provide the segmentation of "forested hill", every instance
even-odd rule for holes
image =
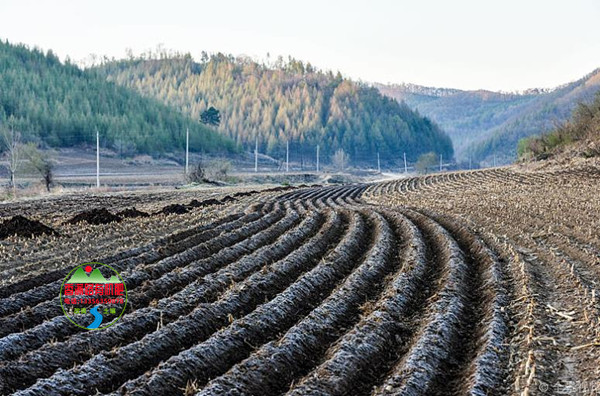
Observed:
[[[136,92],[107,81],[92,71],[85,71],[68,62],[63,64],[51,51],[44,52],[21,45],[13,45],[0,40],[0,127],[11,127],[21,132],[25,140],[39,142],[56,147],[95,143],[96,128],[100,133],[102,145],[122,152],[158,154],[167,151],[183,149],[185,142],[185,128],[190,127],[190,149],[211,152],[235,151],[235,143],[189,117],[157,100],[144,97]]]
[[[580,79],[553,89],[533,89],[518,93],[503,93],[480,90],[476,91],[467,91],[417,86],[411,84],[389,85],[374,84],[381,92],[407,104],[438,123],[452,138],[459,159],[472,155],[474,160],[487,160],[489,163],[494,155],[502,162],[512,162],[516,157],[517,143],[521,138],[542,133],[552,129],[555,125],[568,119],[572,111],[579,102],[589,103],[600,88],[600,68]]]
[[[222,120],[219,130],[247,149],[253,149],[257,137],[260,151],[280,158],[288,141],[293,150],[306,158],[312,158],[318,144],[324,159],[340,148],[349,154],[352,162],[373,161],[379,151],[382,161],[397,161],[405,151],[409,159],[413,160],[423,153],[431,151],[442,154],[448,159],[454,154],[451,140],[436,124],[412,111],[408,107],[380,94],[376,89],[345,79],[341,75],[317,70],[310,65],[291,59],[285,62],[281,59],[270,65],[261,64],[249,59],[216,54],[197,62],[188,55],[151,56],[145,55],[127,60],[106,63],[94,69],[109,80],[137,90],[147,96],[158,98],[196,118],[208,107],[213,106],[221,112]]]

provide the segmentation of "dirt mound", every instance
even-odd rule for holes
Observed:
[[[200,201],[194,199],[190,201],[188,205],[176,204],[172,204],[164,207],[156,214],[184,214],[189,212],[193,208],[199,208],[214,205],[218,205],[223,203],[236,201],[236,199],[230,196],[227,196],[220,201],[213,198]]]
[[[32,237],[44,234],[55,235],[60,235],[55,230],[36,220],[31,220],[19,215],[17,215],[10,219],[3,222],[0,226],[0,239],[3,239],[9,236],[16,235],[26,237]]]
[[[87,223],[96,225],[103,224],[107,224],[113,222],[120,222],[122,218],[110,212],[105,208],[99,209],[94,209],[87,211],[82,212],[78,214],[71,219],[66,223],[70,224],[74,224],[85,221]]]
[[[276,192],[285,191],[296,188],[292,186],[282,186],[280,187],[276,187],[265,190],[267,192]]]
[[[255,190],[251,190],[253,191],[243,192],[238,192],[234,194],[233,193],[233,197],[241,197],[250,196],[259,192]]]
[[[199,201],[195,199],[191,201],[188,205],[190,207],[195,207],[193,208],[202,207],[213,205],[221,204],[222,203],[218,200],[213,198],[205,200]]]
[[[238,200],[228,195],[221,199],[222,204],[223,203],[232,202],[234,202]]]
[[[188,209],[186,206],[179,204],[172,204],[166,206],[160,211],[157,213],[166,214],[183,214],[188,213]]]
[[[144,217],[148,217],[151,215],[148,213],[137,210],[135,207],[131,207],[133,208],[128,208],[122,211],[117,213],[117,216],[119,216],[123,218],[133,218]]]

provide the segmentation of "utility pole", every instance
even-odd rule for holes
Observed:
[[[377,163],[378,173],[381,173],[380,162],[380,156],[378,151],[377,154]]]
[[[259,172],[258,171],[258,138],[256,135],[255,146],[254,154],[255,160],[255,173]]]
[[[439,171],[442,172],[442,165],[443,167],[442,163],[443,165],[442,160],[442,154],[440,154],[440,164]]]
[[[189,159],[189,128],[186,128],[186,147],[185,166],[185,174],[188,175]]]
[[[316,150],[316,171],[318,174],[319,170],[319,145],[317,145]]]
[[[286,140],[286,172],[289,172],[289,140]]]
[[[96,152],[96,187],[99,188],[100,186],[99,166],[99,133],[97,129],[96,130]]]
[[[404,171],[406,175],[407,172],[407,165],[406,154],[404,151]]]

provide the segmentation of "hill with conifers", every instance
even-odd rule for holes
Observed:
[[[574,108],[580,103],[589,103],[600,89],[600,68],[578,80],[552,89],[531,89],[520,92],[507,93],[482,90],[470,91],[419,86],[411,84],[375,85],[381,92],[407,104],[438,123],[452,138],[458,159],[466,159],[470,156],[475,161],[483,161],[491,164],[495,155],[499,163],[511,163],[517,156],[516,148],[519,140],[528,136],[537,135],[553,130],[556,125],[568,120]]]
[[[52,147],[63,147],[95,144],[97,129],[101,137],[101,145],[119,152],[144,153],[156,155],[185,148],[185,129],[190,128],[190,150],[209,152],[233,152],[238,150],[234,142],[179,111],[155,99],[145,97],[134,91],[107,81],[92,70],[84,70],[69,61],[63,63],[50,49],[46,52],[36,48],[32,49],[24,45],[15,45],[0,40],[0,127],[13,129],[20,132],[24,140]]]
[[[317,144],[324,159],[343,148],[354,163],[367,162],[373,163],[376,153],[380,153],[382,162],[397,162],[405,151],[409,160],[416,160],[420,154],[433,151],[449,158],[453,155],[452,141],[435,123],[413,111],[409,107],[379,93],[375,88],[344,78],[339,74],[318,70],[310,64],[290,58],[286,61],[282,59],[266,64],[244,57],[227,56],[219,53],[209,56],[205,52],[200,60],[196,61],[188,54],[163,53],[145,54],[125,60],[105,62],[93,68],[97,74],[122,86],[134,89],[148,97],[159,99],[196,119],[211,105],[220,111],[223,120],[217,130],[249,151],[253,149],[257,138],[260,153],[266,153],[276,158],[283,158],[288,143],[295,161],[313,160]]]

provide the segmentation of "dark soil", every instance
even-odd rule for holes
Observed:
[[[117,216],[119,216],[123,218],[133,218],[144,217],[148,217],[151,215],[148,213],[137,210],[135,207],[131,207],[133,208],[128,208],[122,211],[117,213]]]
[[[93,209],[89,211],[82,212],[78,214],[68,221],[66,222],[69,224],[75,224],[84,221],[90,224],[98,225],[101,224],[107,224],[113,222],[119,222],[123,219],[121,217],[111,213],[105,207],[100,209]]]
[[[222,203],[218,200],[213,198],[205,200],[199,201],[195,199],[191,201],[188,205],[190,207],[202,207],[221,204]]]
[[[296,188],[292,186],[282,186],[280,187],[276,187],[265,190],[267,192],[276,192],[285,191]]]
[[[233,197],[241,197],[250,196],[259,192],[255,190],[251,190],[253,191],[243,192],[238,192],[234,194],[233,193]]]
[[[186,206],[179,204],[172,204],[166,206],[160,211],[157,213],[168,214],[183,214],[188,213],[188,209]]]
[[[3,239],[11,235],[16,235],[26,237],[32,237],[44,234],[55,235],[60,235],[55,230],[35,220],[31,220],[19,215],[17,215],[8,220],[4,221],[0,226],[0,239]]]
[[[238,200],[228,195],[221,199],[222,204],[223,203],[234,202]]]

